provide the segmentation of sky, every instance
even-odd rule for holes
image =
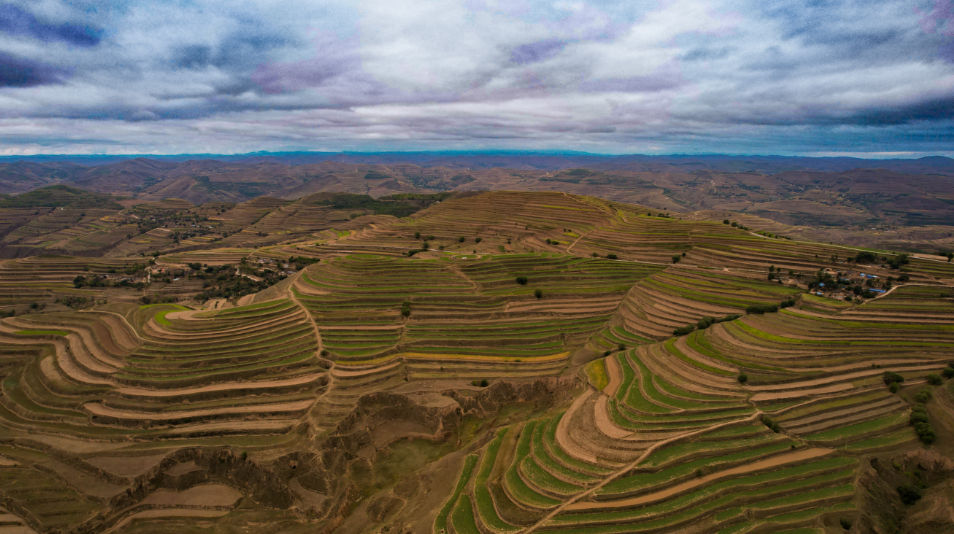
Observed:
[[[819,156],[908,157],[954,154],[954,0],[852,0],[620,1],[432,0],[372,1],[278,0],[0,0],[0,155],[242,153],[259,151],[566,150],[613,154],[769,154]]]

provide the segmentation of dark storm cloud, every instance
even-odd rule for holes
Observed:
[[[877,109],[868,109],[851,117],[851,120],[858,124],[872,126],[899,125],[925,121],[947,121],[954,118],[954,96],[928,100],[908,105],[902,105]]]
[[[0,87],[33,87],[48,84],[59,84],[67,77],[65,72],[55,67],[23,58],[17,58],[10,54],[0,52]]]
[[[40,19],[32,13],[16,5],[9,3],[1,3],[0,8],[0,32],[12,35],[30,37],[44,41],[61,41],[75,46],[90,47],[99,44],[101,40],[101,30],[93,26],[68,22],[62,23],[49,22]]]

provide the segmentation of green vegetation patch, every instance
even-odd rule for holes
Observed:
[[[37,336],[47,335],[66,336],[70,333],[65,331],[59,330],[19,330],[14,332],[15,334],[20,335],[39,335]]]
[[[478,459],[477,455],[468,455],[465,459],[456,487],[451,497],[444,505],[439,512],[435,520],[435,532],[439,533],[446,531],[446,524],[447,518],[462,492],[467,483],[470,479],[473,471]],[[470,513],[470,520],[473,522],[472,510]],[[467,509],[470,509],[469,498],[467,504]],[[455,510],[455,516],[457,515]]]

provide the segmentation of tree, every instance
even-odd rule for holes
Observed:
[[[897,373],[889,371],[885,371],[883,375],[883,380],[886,385],[889,385],[893,383],[902,383],[905,381],[904,377]]]
[[[724,219],[723,222],[723,224],[728,225],[730,224],[730,221],[728,219]]]
[[[421,235],[421,233],[422,232],[418,231],[414,233],[415,239],[420,239]]]
[[[528,278],[525,276],[518,276],[515,280],[518,284],[522,285],[526,285],[528,282]]]
[[[619,345],[618,343],[618,348],[621,352],[622,351],[626,350],[626,345],[621,343]]]
[[[681,258],[681,256],[679,255],[673,255],[672,258],[672,263],[674,264],[679,262]]]
[[[480,243],[482,240],[482,238],[480,237],[476,237],[475,239],[475,243]]]
[[[403,317],[409,317],[409,316],[411,312],[410,306],[410,302],[408,301],[403,301],[401,309],[401,313]]]
[[[611,254],[607,254],[606,258],[611,260],[615,260],[617,259],[617,255],[615,254],[609,253]]]
[[[737,381],[741,384],[746,384],[748,379],[748,377],[746,373],[745,372],[741,372],[737,377]]]
[[[954,252],[948,252],[946,255],[948,262],[952,262],[953,259],[954,261]]]
[[[943,384],[942,383],[942,378],[940,375],[932,373],[927,375],[927,379],[928,383],[935,386]]]
[[[774,265],[770,265],[769,270],[770,273],[774,273],[776,270],[775,266]]]
[[[543,295],[543,294],[542,290],[538,289],[537,288],[534,292],[535,297],[539,299],[541,299]]]

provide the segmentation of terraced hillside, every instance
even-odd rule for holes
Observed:
[[[427,534],[609,534],[639,532],[920,532],[947,527],[944,504],[954,467],[954,267],[945,261],[786,239],[783,228],[760,233],[728,220],[695,220],[642,207],[559,193],[494,192],[447,198],[407,217],[368,215],[329,217],[320,197],[310,204],[258,201],[241,219],[223,206],[192,214],[223,219],[233,233],[264,239],[121,257],[37,256],[0,264],[0,532],[392,532]],[[168,203],[149,207],[141,215],[179,208]],[[165,295],[179,301],[145,304]]]

